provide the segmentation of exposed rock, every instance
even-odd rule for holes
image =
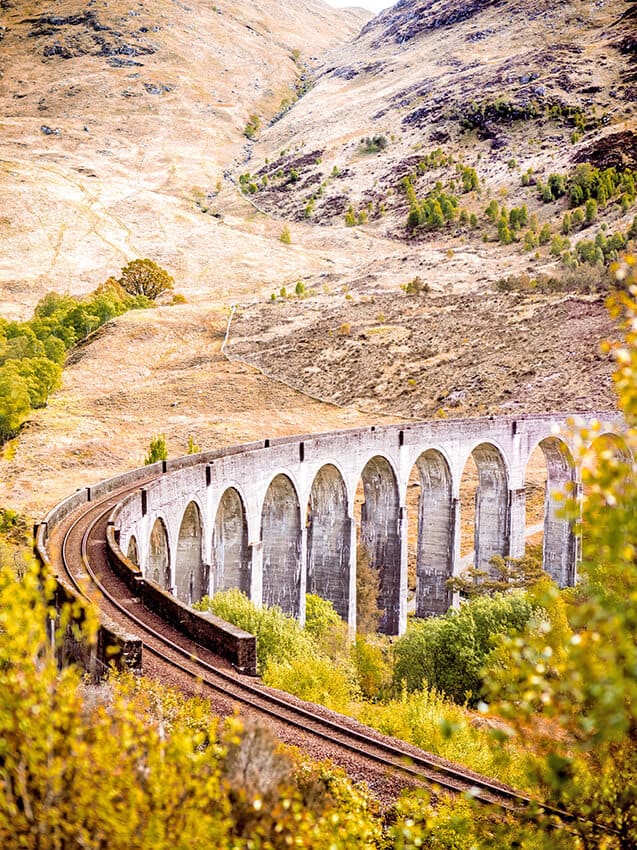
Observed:
[[[576,163],[589,162],[599,168],[615,167],[619,170],[630,168],[637,169],[637,132],[631,131],[612,133],[596,140],[578,151],[572,159]]]

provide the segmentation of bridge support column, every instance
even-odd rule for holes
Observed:
[[[347,621],[349,634],[352,639],[356,636],[357,620],[356,614],[357,608],[357,531],[356,522],[353,517],[348,517],[345,532],[349,537],[348,591],[348,602]]]
[[[299,586],[298,619],[301,626],[305,627],[306,614],[307,571],[308,541],[308,530],[306,524],[301,528],[300,550],[299,563],[300,567]]]
[[[261,607],[263,599],[263,545],[262,541],[249,544],[251,552],[250,589],[250,600],[256,605]]]
[[[451,530],[450,534],[451,546],[450,560],[451,566],[451,575],[455,577],[459,575],[462,571],[461,550],[461,501],[459,497],[454,497],[451,501]],[[459,593],[450,594],[450,607],[458,608],[460,604],[460,597]]]
[[[398,624],[397,632],[400,636],[405,633],[407,626],[407,605],[408,583],[408,516],[406,507],[402,506],[399,511],[398,532],[400,543],[400,563],[399,586]]]
[[[508,556],[515,558],[520,558],[524,555],[525,547],[526,503],[526,492],[524,488],[514,490],[510,490],[508,500]]]

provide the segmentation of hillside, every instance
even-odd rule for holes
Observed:
[[[63,0],[50,5],[3,0],[0,99],[3,132],[0,290],[3,318],[27,318],[44,291],[87,293],[135,257],[151,257],[171,272],[187,303],[124,316],[111,322],[72,356],[59,389],[4,453],[0,501],[36,513],[75,487],[141,462],[152,435],[165,433],[172,454],[184,452],[190,434],[202,448],[263,436],[358,425],[395,418],[611,407],[613,400],[608,361],[597,353],[597,341],[613,332],[603,305],[607,284],[600,263],[577,260],[577,241],[588,240],[607,263],[616,251],[610,235],[629,232],[636,210],[621,182],[635,164],[635,4],[611,0],[602,4],[405,0],[371,21],[362,10],[334,10],[318,0],[220,3],[173,0]],[[571,174],[583,162],[616,167],[617,179],[591,219],[574,225],[570,245],[552,249],[569,204]],[[457,206],[435,228],[427,217],[434,200],[447,211],[453,196]],[[565,195],[541,199],[552,172],[563,177]],[[220,349],[232,303],[240,304],[232,320],[225,359]],[[512,211],[526,205],[529,223],[508,221]],[[539,243],[541,224],[549,224],[550,240]],[[511,239],[500,239],[504,213]],[[279,238],[288,226],[290,244]]]
[[[2,118],[2,171],[3,210],[0,224],[3,255],[0,283],[5,314],[25,315],[42,293],[51,288],[80,292],[92,289],[132,257],[150,255],[195,289],[202,277],[211,278],[208,255],[197,250],[196,242],[229,241],[219,234],[221,219],[201,214],[223,189],[223,172],[244,150],[243,131],[253,112],[273,114],[292,91],[310,51],[318,52],[356,33],[365,18],[364,13],[333,10],[318,0],[267,3],[231,2],[218,6],[202,1],[142,0],[132,5],[121,0],[60,0],[46,4],[5,0],[2,5],[0,107]]]
[[[560,2],[518,3],[495,0],[455,3],[444,0],[403,0],[368,23],[351,43],[326,54],[312,88],[280,121],[261,134],[242,182],[243,190],[262,210],[329,229],[334,246],[352,229],[361,236],[359,275],[339,281],[350,289],[338,299],[334,282],[328,299],[324,281],[312,291],[322,297],[321,309],[254,307],[234,329],[235,353],[329,399],[409,416],[462,415],[503,411],[538,412],[557,407],[613,406],[606,360],[597,353],[597,341],[613,332],[603,306],[608,281],[603,269],[637,235],[635,193],[637,170],[636,54],[637,6],[620,0],[600,4]],[[400,261],[367,261],[368,244],[380,236],[404,246]],[[586,203],[572,194],[578,180],[586,191],[612,173],[618,184]],[[414,281],[423,294],[408,300],[402,292]]]

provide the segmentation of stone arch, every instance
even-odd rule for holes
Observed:
[[[308,566],[307,591],[330,601],[343,620],[350,621],[350,566],[352,521],[348,515],[348,499],[346,486],[340,471],[332,464],[326,464],[318,472],[313,481],[309,498],[307,516],[308,540]]]
[[[492,443],[483,442],[475,446],[471,453],[476,466],[478,479],[475,500],[474,546],[474,564],[477,570],[490,571],[490,559],[495,555],[507,555],[509,546],[509,508],[508,475],[506,464],[501,450]]]
[[[543,568],[560,587],[571,586],[575,583],[576,557],[576,542],[570,521],[560,515],[560,506],[553,496],[558,491],[563,491],[569,481],[573,481],[575,476],[575,463],[571,452],[566,442],[557,436],[551,436],[541,440],[538,444],[545,458],[547,473],[544,507],[544,530],[542,552]]]
[[[205,594],[208,583],[202,555],[203,535],[201,513],[197,502],[191,501],[185,508],[180,526],[176,549],[174,577],[175,591],[178,599],[187,604],[197,601]]]
[[[139,566],[139,554],[137,541],[135,536],[131,535],[128,543],[127,552],[127,557],[131,562],[137,566]]]
[[[382,612],[379,629],[386,634],[398,634],[400,629],[401,557],[401,539],[400,526],[402,518],[397,480],[393,467],[385,457],[378,455],[368,461],[361,473],[364,500],[361,509],[361,519],[360,540],[369,557],[370,566],[379,572],[379,586],[378,605]]]
[[[269,486],[263,503],[261,521],[261,532],[263,563],[263,603],[268,606],[279,605],[283,611],[296,617],[300,615],[301,598],[302,538],[299,500],[295,487],[288,476],[282,473],[276,475]]]
[[[163,587],[170,590],[171,586],[171,566],[170,551],[166,526],[162,518],[158,517],[155,521],[151,531],[149,542],[149,552],[147,572],[147,577],[151,580]]]
[[[610,431],[603,431],[592,440],[589,447],[589,455],[591,451],[601,451],[608,450],[620,462],[629,462],[633,460],[632,454],[623,436]],[[587,460],[590,464],[590,458],[585,456],[583,465],[587,466]]]
[[[451,471],[444,455],[439,450],[429,449],[422,453],[416,462],[420,485],[418,513],[416,604],[416,615],[420,617],[444,614],[451,605],[452,595],[445,582],[453,575],[455,526]]]
[[[250,594],[250,556],[246,512],[242,498],[236,488],[228,487],[223,494],[217,509],[212,542],[213,564],[211,587],[211,593],[236,588],[248,595]]]

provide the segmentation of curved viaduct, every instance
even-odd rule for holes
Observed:
[[[544,516],[544,568],[561,587],[575,582],[578,546],[568,522],[560,517],[551,492],[581,478],[564,415],[423,422],[269,440],[157,464],[157,477],[123,500],[113,516],[115,538],[125,556],[140,568],[145,578],[159,584],[187,605],[206,594],[233,587],[241,588],[256,604],[276,605],[304,621],[306,591],[328,599],[351,628],[355,628],[357,537],[379,575],[381,630],[389,634],[400,634],[407,625],[407,535],[410,524],[417,526],[417,573],[416,614],[421,617],[445,612],[452,602],[445,579],[460,572],[460,481],[468,458],[473,457],[478,471],[474,526],[475,566],[487,570],[493,554],[522,556],[525,537],[525,472],[530,455],[539,445],[546,459],[547,475]],[[420,493],[417,511],[407,514],[407,489],[413,470],[417,469]],[[361,480],[363,496],[357,535],[355,496]]]

